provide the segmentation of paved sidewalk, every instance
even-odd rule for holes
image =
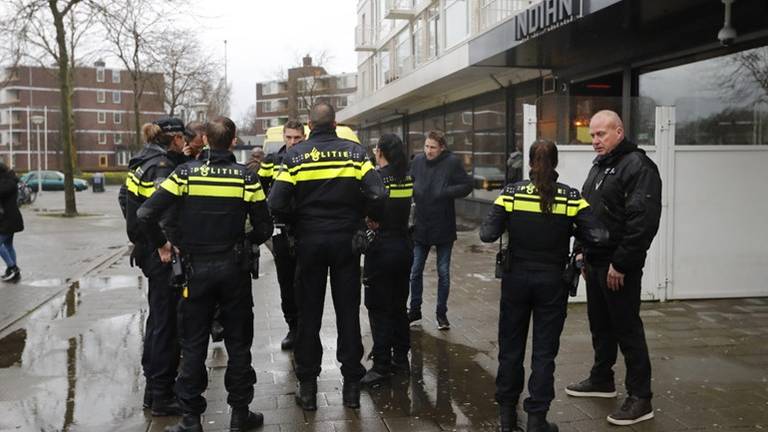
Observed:
[[[490,431],[498,427],[493,399],[496,363],[499,284],[492,278],[494,246],[479,245],[476,232],[462,232],[454,250],[450,307],[451,331],[439,332],[429,311],[434,307],[436,278],[434,256],[427,263],[423,325],[412,328],[412,377],[363,393],[361,410],[345,409],[341,402],[341,377],[335,357],[335,318],[328,296],[321,338],[325,346],[318,412],[304,413],[294,403],[295,380],[291,355],[280,351],[279,344],[287,328],[281,316],[273,263],[268,252],[262,253],[262,277],[253,284],[255,303],[253,362],[259,379],[251,408],[265,412],[265,431]],[[146,280],[128,266],[126,257],[79,281],[0,335],[0,430],[42,431],[159,431],[177,419],[154,419],[140,407],[144,383],[140,367],[141,343],[146,312]],[[592,354],[584,304],[571,305],[557,362],[555,399],[550,418],[559,423],[562,431],[672,431],[699,430],[758,431],[768,427],[768,298],[753,299],[652,303],[642,305],[653,363],[656,419],[623,430],[606,424],[605,417],[620,401],[568,398],[562,387],[584,377],[591,363]],[[226,430],[229,416],[223,382],[226,353],[220,343],[212,345],[209,354],[209,405],[204,425],[207,431]],[[360,308],[365,347],[372,347],[365,307]],[[623,391],[623,366],[618,366],[617,377]]]

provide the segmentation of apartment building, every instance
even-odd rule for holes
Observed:
[[[768,160],[768,22],[768,1],[752,0],[358,0],[355,48],[358,52],[358,91],[354,102],[340,113],[339,121],[357,125],[362,144],[372,147],[384,132],[403,135],[411,155],[422,151],[425,132],[433,128],[445,131],[450,150],[460,156],[474,181],[474,193],[457,203],[458,213],[471,218],[483,218],[502,184],[527,177],[527,148],[536,137],[547,138],[558,143],[560,181],[580,187],[594,159],[588,125],[592,113],[608,108],[621,114],[628,135],[658,164],[664,184],[662,224],[646,263],[644,299],[695,298],[765,295],[765,269],[768,265],[768,232],[763,225],[768,203],[753,199],[762,194]],[[715,204],[704,209],[702,204],[715,195]],[[749,201],[749,211],[732,211],[745,205]]]
[[[262,136],[269,127],[281,125],[290,118],[296,118],[306,123],[308,110],[315,103],[322,101],[328,102],[335,107],[337,111],[343,109],[352,102],[355,93],[357,89],[357,73],[330,74],[321,66],[313,65],[313,59],[309,56],[305,56],[302,60],[302,66],[288,69],[286,78],[277,80],[256,83],[257,129],[255,133]]]
[[[6,69],[0,90],[0,156],[19,172],[37,168],[39,156],[42,169],[61,170],[62,144],[60,137],[60,96],[57,69],[37,66],[20,66]],[[76,67],[74,71],[74,83],[73,106],[75,126],[74,137],[78,166],[82,171],[117,170],[126,168],[132,151],[135,153],[134,139],[135,135],[133,104],[134,91],[127,72],[119,69],[107,68],[104,62],[98,61],[91,67]],[[151,121],[164,115],[162,74],[151,74],[141,102],[141,123]]]

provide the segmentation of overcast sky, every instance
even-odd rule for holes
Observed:
[[[355,72],[357,67],[357,55],[354,50],[354,29],[356,25],[356,0],[195,0],[197,20],[194,26],[200,28],[198,36],[206,47],[223,58],[224,40],[227,39],[228,79],[233,88],[231,117],[238,122],[251,104],[255,104],[255,83],[275,78],[279,69],[292,66],[295,60],[307,53],[327,51],[331,58],[325,68],[332,73]]]

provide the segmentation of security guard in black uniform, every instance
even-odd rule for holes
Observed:
[[[169,264],[161,262],[157,251],[139,229],[136,213],[139,207],[155,192],[157,187],[173,172],[184,143],[184,124],[179,118],[165,117],[144,125],[143,132],[146,143],[142,151],[129,162],[129,174],[120,191],[119,199],[127,224],[128,237],[134,245],[131,256],[131,262],[139,266],[149,282],[148,294],[149,310],[146,326],[142,360],[146,384],[143,407],[150,408],[154,416],[178,415],[180,411],[173,389],[179,362],[179,351],[177,335],[176,310],[179,294],[170,288],[171,269]],[[170,237],[176,236],[177,226],[173,213],[169,212],[162,222],[165,234]]]
[[[157,222],[167,210],[177,205],[182,239],[177,254],[182,256],[187,268],[187,285],[183,290],[179,310],[182,352],[184,359],[177,383],[177,394],[183,410],[182,421],[167,430],[172,432],[201,431],[200,416],[206,409],[206,401],[202,394],[206,390],[208,379],[205,364],[208,346],[208,338],[214,307],[218,303],[222,310],[225,346],[229,357],[224,381],[228,394],[227,402],[233,408],[230,431],[246,431],[263,424],[263,415],[248,411],[248,405],[252,401],[256,376],[251,364],[251,347],[253,335],[253,301],[250,283],[244,285],[243,280],[249,279],[250,263],[244,228],[247,215],[253,227],[248,239],[257,244],[267,240],[273,229],[262,188],[257,177],[243,165],[237,163],[229,148],[236,138],[236,127],[229,118],[219,117],[207,124],[204,138],[210,149],[206,158],[188,162],[178,167],[153,196],[138,210],[138,218],[152,246],[163,249],[165,259],[170,259],[173,246],[163,237]]]
[[[408,226],[411,199],[413,194],[413,180],[407,175],[408,163],[401,138],[393,134],[385,134],[380,138],[374,151],[379,171],[388,193],[385,210],[379,223],[369,222],[369,227],[375,231],[375,238],[365,253],[364,270],[365,303],[368,310],[373,340],[372,352],[373,368],[368,371],[361,381],[365,385],[374,385],[386,379],[394,372],[409,372],[408,353],[410,345],[409,322],[407,312],[410,272],[413,256],[413,250],[409,239]]]
[[[296,270],[296,260],[293,235],[290,231],[294,225],[288,220],[274,220],[279,232],[272,237],[273,252],[281,298],[281,306],[284,318],[289,327],[289,331],[281,343],[281,350],[289,350],[293,349],[298,319],[298,310],[295,298],[295,293],[299,282]],[[287,150],[305,139],[304,125],[300,122],[295,120],[288,120],[283,127],[283,133],[284,145],[277,152],[268,154],[260,165],[258,175],[267,194],[282,163]]]
[[[366,372],[361,362],[363,352],[359,323],[360,291],[360,255],[352,246],[353,234],[362,226],[367,207],[371,218],[376,222],[386,195],[386,189],[367,157],[363,147],[350,141],[338,138],[335,131],[335,111],[328,103],[319,103],[312,108],[310,116],[311,133],[309,139],[292,147],[286,154],[269,196],[269,205],[274,217],[295,221],[297,244],[296,248],[300,279],[297,301],[300,313],[294,352],[298,380],[297,403],[306,410],[316,410],[317,377],[321,371],[322,347],[319,335],[321,325],[324,300],[329,269],[332,294],[335,309],[338,335],[337,358],[340,362],[344,382],[342,395],[344,405],[351,408],[359,408],[360,380]]]
[[[496,383],[496,400],[500,407],[500,425],[503,432],[522,430],[517,425],[516,406],[524,384],[523,362],[529,323],[533,314],[533,340],[531,374],[528,384],[529,396],[524,402],[524,409],[528,413],[527,432],[557,432],[556,424],[547,422],[546,416],[554,395],[554,361],[559,348],[559,341],[566,315],[568,289],[562,277],[568,260],[571,235],[588,245],[607,240],[607,231],[601,228],[592,215],[590,207],[577,190],[556,182],[557,148],[551,141],[539,140],[532,145],[530,152],[530,179],[507,185],[494,203],[480,230],[480,239],[485,242],[494,242],[507,229],[509,236],[505,270],[503,274],[499,326],[499,365]]]

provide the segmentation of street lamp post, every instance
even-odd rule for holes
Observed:
[[[40,115],[36,115],[31,117],[32,123],[36,126],[37,144],[37,181],[38,179],[37,188],[37,193],[41,195],[42,187],[41,162],[41,154],[40,131],[40,125],[45,122],[45,117]]]

